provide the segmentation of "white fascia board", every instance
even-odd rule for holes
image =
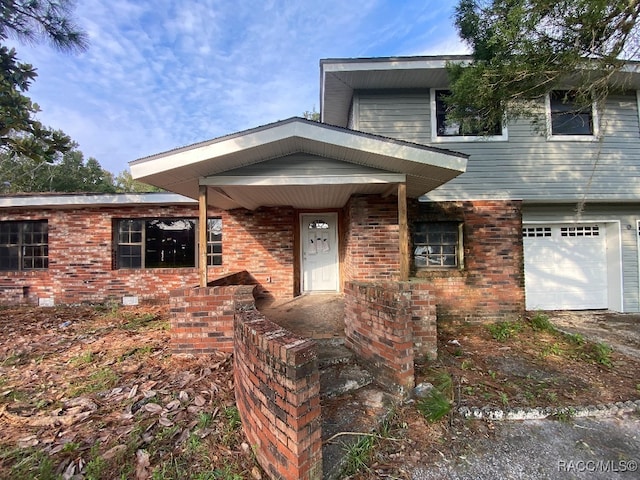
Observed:
[[[402,174],[363,174],[358,176],[348,175],[299,175],[267,177],[263,176],[219,176],[202,178],[199,182],[200,185],[215,186],[295,186],[332,185],[378,184],[401,183],[406,182],[406,175]]]
[[[466,156],[442,153],[386,139],[378,138],[337,129],[317,123],[294,119],[280,124],[260,129],[177,151],[132,162],[130,167],[133,178],[138,179],[210,160],[239,152],[251,148],[296,137],[361,151],[373,154],[394,157],[423,164],[427,164],[462,172],[466,170]],[[239,164],[228,169],[238,168]]]
[[[172,193],[155,193],[151,194],[139,193],[132,193],[128,194],[100,194],[78,195],[42,195],[6,197],[0,197],[0,208],[33,207],[72,207],[95,206],[125,206],[145,204],[159,204],[163,205],[182,204],[195,204],[197,202],[187,197]]]
[[[282,124],[264,128],[238,135],[234,135],[228,138],[222,138],[176,151],[135,161],[129,164],[133,179],[137,179],[152,175],[195,164],[227,155],[240,152],[246,149],[263,145],[293,136],[294,122],[287,122]]]
[[[431,165],[461,172],[466,170],[467,159],[466,155],[458,155],[435,151],[427,148],[405,144],[393,140],[352,133],[347,131],[330,128],[324,128],[321,135],[309,130],[314,125],[306,124],[299,124],[297,131],[298,136],[368,153],[379,156],[391,157],[426,165]]]
[[[471,58],[466,56],[443,57],[405,57],[391,58],[369,59],[329,59],[321,61],[322,71],[326,73],[335,72],[379,71],[418,69],[441,69],[446,67],[447,63],[452,62],[456,62],[465,64],[471,62]]]

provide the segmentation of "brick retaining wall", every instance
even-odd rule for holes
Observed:
[[[345,324],[346,346],[352,349],[363,366],[372,372],[377,381],[393,389],[403,396],[414,386],[414,366],[413,333],[410,305],[411,291],[405,291],[399,283],[377,284],[349,282],[345,285]]]
[[[236,305],[253,305],[253,291],[255,287],[251,285],[223,285],[217,286],[178,289],[171,292],[170,301],[171,333],[171,346],[173,354],[202,354],[213,353],[217,351],[232,353],[234,349],[234,314]]]
[[[238,305],[235,315],[235,338],[234,371],[236,400],[248,442],[254,449],[257,460],[271,478],[291,480],[320,480],[322,476],[322,450],[321,427],[320,389],[316,344],[311,340],[298,337],[271,322],[255,309],[244,309]]]

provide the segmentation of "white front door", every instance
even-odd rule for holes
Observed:
[[[302,287],[303,292],[328,291],[338,291],[339,265],[337,234],[337,213],[326,213],[322,214],[301,214],[301,250],[302,263],[301,267]]]

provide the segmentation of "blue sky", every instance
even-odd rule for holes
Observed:
[[[319,107],[319,59],[328,58],[453,54],[466,52],[454,29],[452,17],[456,1],[379,0],[80,0],[75,11],[76,19],[89,35],[90,48],[82,54],[61,53],[45,45],[28,46],[16,44],[19,58],[34,65],[39,75],[28,93],[43,109],[38,118],[47,125],[63,130],[79,143],[86,158],[94,157],[109,171],[116,173],[128,168],[127,162],[149,155],[294,116]]]

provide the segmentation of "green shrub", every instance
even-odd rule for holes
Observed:
[[[430,422],[436,422],[448,415],[452,408],[452,404],[448,397],[441,391],[436,388],[433,388],[426,397],[421,399],[416,402],[416,407],[421,414]]]
[[[353,475],[364,469],[368,469],[368,464],[372,456],[376,442],[374,437],[370,436],[362,436],[357,442],[345,447],[346,451],[346,456],[342,474],[344,476],[348,476]]]
[[[555,331],[555,326],[551,322],[547,315],[541,312],[537,312],[530,320],[531,325],[534,330],[539,331],[547,331],[551,332]]]
[[[488,325],[487,327],[490,333],[495,340],[501,341],[505,341],[509,338],[515,335],[521,330],[522,326],[519,322],[501,321]]]
[[[610,356],[613,351],[612,347],[603,342],[598,342],[594,347],[594,356],[596,361],[600,364],[609,367],[613,366]]]

